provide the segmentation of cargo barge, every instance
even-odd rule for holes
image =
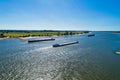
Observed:
[[[54,44],[53,47],[58,47],[70,45],[80,43],[77,41],[73,42],[72,42],[60,44]]]
[[[47,39],[35,40],[28,40],[29,44],[31,42],[36,42],[47,41],[52,41],[56,39],[50,38],[52,39]]]
[[[88,37],[96,36],[95,35],[95,34],[89,34]]]

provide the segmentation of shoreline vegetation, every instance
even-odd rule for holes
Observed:
[[[47,37],[58,36],[71,35],[83,34],[87,34],[90,32],[88,31],[63,31],[49,30],[38,30],[40,31],[36,30],[0,30],[0,40],[12,38],[25,39],[27,37],[41,37],[46,36]]]

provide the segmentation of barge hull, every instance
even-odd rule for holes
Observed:
[[[56,39],[44,39],[42,40],[28,40],[28,42],[36,42],[47,41],[52,41]]]
[[[56,44],[52,46],[54,47],[58,47],[70,45],[80,43],[77,41],[75,42],[73,42],[61,44]]]

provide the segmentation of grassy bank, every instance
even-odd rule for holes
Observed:
[[[57,36],[70,35],[81,34],[90,33],[87,31],[16,31],[12,30],[14,31],[0,31],[0,38],[7,38],[5,37],[10,38],[15,38],[24,37],[28,37],[41,36]]]

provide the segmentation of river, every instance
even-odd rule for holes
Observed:
[[[41,42],[29,43],[26,41],[22,41],[18,39],[12,39],[0,40],[0,80],[120,80],[120,55],[115,54],[116,51],[120,50],[120,34],[115,34],[108,32],[92,32],[96,35],[92,37],[87,37],[87,35],[83,35],[65,36],[56,37],[54,41]],[[53,49],[52,45],[58,43],[72,42],[73,41],[79,41],[79,44],[76,44],[65,46],[54,48]]]

